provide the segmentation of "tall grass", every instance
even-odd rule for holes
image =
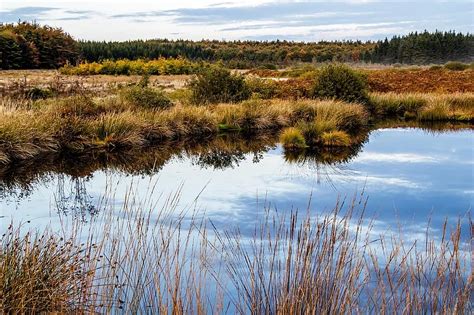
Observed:
[[[443,120],[462,121],[470,121],[474,120],[474,95],[471,93],[455,93],[449,94],[411,93],[407,94],[387,93],[373,93],[371,96],[371,102],[375,109],[377,115],[385,117],[395,117],[416,118],[420,120],[443,121]]]
[[[206,220],[191,209],[183,211],[178,208],[179,192],[165,199],[161,207],[150,197],[156,193],[152,185],[144,198],[140,198],[130,189],[121,210],[114,209],[112,199],[104,198],[101,204],[101,217],[89,228],[81,225],[65,226],[60,237],[48,232],[9,228],[1,239],[0,256],[0,310],[11,313],[48,312],[101,312],[199,314],[232,312],[241,314],[336,313],[469,313],[472,309],[471,293],[473,278],[469,268],[469,244],[461,239],[462,225],[458,224],[450,231],[446,222],[437,238],[428,232],[423,240],[405,241],[401,235],[387,232],[381,235],[374,231],[372,221],[364,218],[365,196],[348,203],[337,202],[332,210],[317,215],[308,208],[307,212],[276,212],[267,208],[248,233],[228,226],[222,227]]]
[[[336,128],[350,131],[358,129],[365,124],[365,114],[361,106],[332,101],[311,101],[297,102],[278,100],[270,101],[252,100],[236,104],[220,104],[209,106],[176,106],[166,109],[148,108],[128,102],[120,97],[111,97],[103,99],[94,99],[82,96],[55,101],[48,100],[35,103],[31,109],[6,108],[0,111],[0,156],[3,163],[36,158],[47,152],[86,152],[92,150],[126,150],[150,146],[162,141],[185,139],[196,141],[205,137],[215,137],[221,132],[231,129],[251,133],[277,131],[284,127],[297,125],[301,120],[313,119],[321,122],[325,121]]]
[[[238,131],[253,135],[267,131],[277,132],[286,127],[295,127],[300,128],[308,145],[324,146],[329,141],[320,141],[324,132],[341,131],[348,134],[353,145],[359,141],[357,136],[360,131],[367,128],[369,119],[403,118],[424,121],[459,121],[470,122],[474,121],[474,97],[471,93],[455,94],[371,94],[371,101],[375,109],[375,116],[370,116],[361,105],[331,100],[262,100],[254,99],[232,104],[224,103],[204,106],[177,104],[172,106],[164,95],[157,93],[158,99],[154,99],[147,105],[142,102],[118,96],[111,96],[104,98],[93,98],[84,95],[58,99],[41,100],[34,102],[21,100],[17,101],[6,98],[0,102],[0,163],[5,164],[20,160],[39,158],[46,153],[65,152],[82,153],[94,150],[129,150],[151,146],[164,141],[186,139],[195,142],[208,137],[214,137],[223,132]]]
[[[89,243],[81,244],[74,234],[69,235],[67,239],[61,238],[48,230],[43,232],[33,231],[21,235],[21,230],[9,225],[0,240],[1,245],[0,256],[0,309],[2,313],[26,313],[75,312],[83,312],[87,309],[93,294],[91,288],[95,273],[94,261],[96,257],[89,255],[94,252]]]

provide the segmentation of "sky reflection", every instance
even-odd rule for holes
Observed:
[[[439,227],[446,218],[454,222],[460,216],[466,216],[473,204],[473,131],[464,131],[436,134],[416,129],[383,129],[371,133],[369,140],[358,155],[347,163],[336,165],[323,165],[312,162],[302,163],[286,162],[280,145],[264,153],[259,161],[255,161],[252,154],[245,154],[245,158],[233,167],[222,168],[202,167],[191,157],[175,157],[168,161],[159,172],[153,175],[134,175],[110,170],[95,171],[91,177],[74,179],[66,175],[51,174],[49,181],[36,184],[29,197],[7,196],[0,201],[2,230],[11,220],[24,222],[30,220],[32,226],[59,225],[60,219],[56,202],[61,200],[71,207],[80,207],[80,202],[86,203],[90,209],[96,209],[106,190],[113,191],[114,207],[122,206],[127,190],[133,187],[138,199],[146,200],[148,195],[157,200],[157,208],[164,204],[168,196],[180,191],[180,197],[176,210],[194,209],[197,213],[211,220],[218,227],[239,227],[244,233],[250,233],[266,205],[279,211],[306,210],[311,195],[311,209],[317,213],[331,210],[338,198],[349,200],[363,191],[368,198],[367,216],[377,220],[377,226],[395,230],[402,224],[414,237],[425,228],[430,218],[434,228]]]

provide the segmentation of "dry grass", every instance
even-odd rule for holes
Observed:
[[[20,313],[81,312],[86,310],[92,297],[91,288],[95,272],[94,257],[90,256],[91,248],[89,243],[81,245],[75,235],[71,235],[66,239],[58,237],[50,231],[45,231],[40,234],[29,232],[24,235],[20,234],[20,229],[15,230],[11,224],[1,239],[0,262],[0,309],[2,313]]]
[[[35,102],[31,108],[25,108],[10,106],[0,109],[0,156],[3,163],[39,157],[46,152],[58,152],[71,151],[75,153],[93,150],[126,150],[154,145],[158,142],[180,139],[196,140],[205,137],[216,137],[220,131],[228,129],[238,130],[247,133],[277,131],[284,127],[291,126],[312,117],[315,121],[326,122],[336,128],[351,131],[359,129],[365,124],[366,116],[361,106],[332,101],[311,101],[297,102],[277,100],[271,101],[253,100],[237,104],[219,104],[211,106],[177,106],[164,110],[142,108],[117,97],[110,97],[103,99],[93,99],[83,96]]]
[[[474,92],[474,70],[458,71],[422,69],[418,70],[400,69],[398,70],[385,70],[367,71],[368,77],[369,90],[373,92],[417,93],[441,93]]]
[[[380,116],[393,117],[417,118],[420,120],[441,121],[446,120],[461,121],[465,121],[469,122],[474,120],[474,93],[468,93],[439,94],[419,93],[403,94],[389,93],[373,93],[371,96],[371,101],[375,109],[376,114]]]
[[[26,91],[35,87],[56,90],[59,95],[71,95],[84,93],[96,95],[105,96],[116,91],[120,87],[132,85],[139,81],[141,77],[140,75],[119,75],[115,76],[109,75],[78,76],[74,75],[61,75],[57,70],[0,70],[0,96],[17,95],[22,91]],[[150,87],[156,87],[163,88],[168,91],[183,88],[192,77],[191,75],[167,75],[163,76],[151,75],[149,81]]]
[[[438,238],[427,232],[424,240],[407,241],[400,235],[387,232],[381,235],[374,233],[372,222],[364,218],[365,196],[348,204],[337,202],[332,211],[315,216],[310,210],[304,215],[265,210],[250,235],[229,227],[222,229],[196,217],[194,212],[188,213],[177,211],[179,193],[169,197],[161,209],[149,198],[137,198],[132,189],[127,195],[125,203],[120,211],[112,209],[113,200],[105,198],[101,206],[102,216],[91,230],[82,230],[80,226],[63,228],[65,235],[60,238],[46,232],[35,238],[11,227],[2,238],[0,253],[0,308],[5,312],[101,312],[197,314],[233,312],[242,314],[397,313],[409,314],[418,313],[462,314],[473,311],[470,296],[473,278],[469,268],[469,243],[461,241],[462,229],[460,222],[450,230],[446,222]],[[152,186],[147,196],[155,194]]]

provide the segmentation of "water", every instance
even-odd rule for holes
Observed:
[[[331,155],[295,157],[285,155],[280,145],[274,143],[274,138],[263,140],[256,145],[248,143],[226,150],[224,146],[217,149],[183,150],[174,147],[174,152],[164,154],[162,149],[150,163],[144,152],[119,162],[101,161],[91,166],[73,159],[65,166],[55,160],[32,166],[21,166],[26,171],[13,169],[0,173],[0,223],[3,230],[11,221],[28,223],[30,227],[59,226],[64,217],[91,222],[100,209],[99,202],[107,189],[114,191],[114,201],[118,208],[124,201],[127,189],[131,188],[144,198],[151,187],[155,187],[151,198],[159,200],[158,206],[164,203],[166,197],[181,190],[177,210],[192,209],[209,219],[218,227],[240,227],[244,232],[252,229],[265,205],[282,212],[294,209],[306,210],[309,206],[314,212],[330,211],[338,198],[348,202],[356,195],[362,193],[369,198],[366,215],[373,218],[379,230],[396,230],[402,225],[406,237],[416,239],[424,232],[429,220],[435,231],[440,228],[445,218],[454,222],[459,216],[466,218],[474,200],[473,130],[442,132],[400,128],[396,129],[380,129],[371,133],[367,142],[357,152],[344,152]],[[85,161],[91,161],[91,157],[85,157]]]

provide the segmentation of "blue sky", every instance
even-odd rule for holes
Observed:
[[[474,24],[474,1],[386,1],[364,0],[328,1],[216,0],[130,1],[110,0],[100,1],[82,0],[51,1],[35,0],[3,0],[0,4],[0,22],[14,22],[20,20],[35,20],[43,24],[61,27],[78,39],[104,40],[118,40],[155,38],[190,39],[224,39],[228,40],[241,39],[264,40],[281,39],[305,41],[352,39],[379,39],[396,34],[404,34],[411,31],[434,30],[454,30],[464,32],[472,32]]]

